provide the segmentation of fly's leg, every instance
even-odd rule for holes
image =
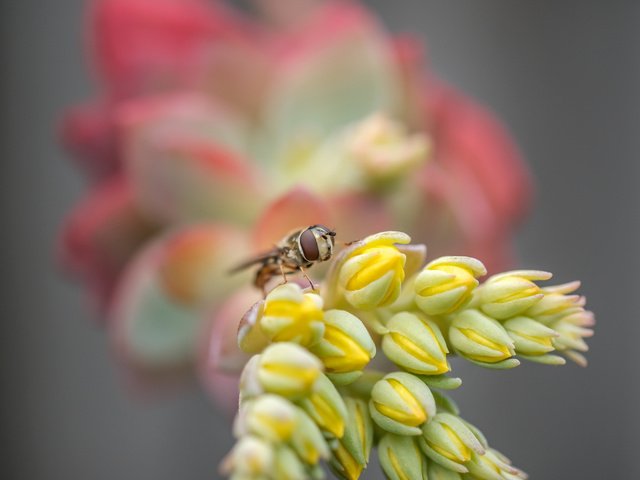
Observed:
[[[288,283],[288,278],[287,280],[286,274],[284,270],[284,266],[282,262],[278,262],[279,267],[281,275],[282,275],[283,281],[280,285]]]
[[[302,266],[298,266],[299,269],[305,278],[309,283],[312,291],[315,291],[316,289],[314,284],[307,274],[303,267]]]

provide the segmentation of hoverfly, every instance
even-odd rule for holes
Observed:
[[[266,285],[275,275],[282,274],[283,282],[287,282],[287,275],[300,271],[314,289],[314,285],[304,270],[311,267],[314,263],[329,260],[332,256],[335,242],[334,238],[337,233],[322,225],[313,225],[303,229],[293,231],[286,236],[271,250],[258,255],[232,269],[229,273],[235,273],[252,266],[260,264],[255,276],[254,285],[262,290],[263,296],[266,296]]]

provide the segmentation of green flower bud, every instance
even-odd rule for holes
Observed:
[[[295,452],[302,461],[310,465],[316,465],[321,459],[325,459],[329,457],[329,448],[321,432],[318,427],[308,415],[300,408],[296,408],[296,427],[294,431],[290,442]]]
[[[294,343],[282,342],[269,345],[260,356],[257,372],[257,378],[264,391],[277,394],[293,400],[299,399],[308,396],[313,389],[316,381],[322,371],[322,364],[317,358],[302,347]]]
[[[431,420],[436,412],[435,400],[429,388],[418,378],[408,373],[402,372],[395,372],[387,375],[375,384],[371,393],[370,408],[371,416],[378,426],[387,431],[399,435],[416,436],[422,433],[420,427]]]
[[[512,368],[519,364],[518,360],[510,358],[515,354],[513,341],[501,324],[476,310],[469,309],[460,313],[452,320],[449,331],[449,341],[458,354],[475,363],[495,368]]]
[[[545,293],[543,297],[533,306],[526,310],[525,315],[545,325],[549,325],[553,322],[563,317],[569,313],[580,309],[584,303],[584,298],[578,295],[565,295],[558,293]]]
[[[534,356],[539,355],[543,355],[554,350],[552,339],[558,337],[558,333],[539,322],[527,317],[519,316],[506,321],[503,325],[507,332],[514,342],[515,350],[516,354],[530,355]]]
[[[376,353],[375,345],[367,329],[359,319],[350,313],[342,310],[330,310],[325,313],[324,319],[325,323],[325,330],[321,341],[312,348],[312,352],[320,358],[329,377],[338,384],[345,384],[350,383],[359,377],[364,369]]]
[[[397,365],[412,373],[428,375],[438,375],[449,371],[450,367],[447,361],[447,355],[448,351],[446,343],[437,325],[421,315],[407,312],[400,312],[392,317],[386,325],[389,332],[383,336],[382,347],[385,355]]]
[[[571,313],[552,323],[551,327],[558,333],[558,337],[553,339],[553,345],[557,350],[581,366],[587,366],[587,359],[579,352],[584,352],[588,351],[588,346],[583,339],[593,336],[594,332],[591,328],[595,323],[594,317],[592,312],[581,309],[579,311]]]
[[[486,274],[486,269],[480,261],[470,257],[456,256],[440,257],[429,263],[417,277],[414,285],[415,293],[415,302],[422,311],[429,315],[440,315],[453,313],[468,303],[474,290],[478,284],[477,278]]]
[[[291,436],[296,425],[296,409],[289,401],[277,395],[269,394],[265,394],[250,402],[244,410],[243,414],[238,418],[244,418],[240,429],[246,429],[247,432],[266,439],[275,443],[288,441]]]
[[[342,397],[333,384],[326,376],[321,374],[317,380],[314,392],[308,397],[302,400],[300,405],[322,430],[337,438],[341,438],[344,434],[345,426],[347,419],[347,409]]]
[[[309,346],[318,342],[322,337],[324,330],[322,305],[323,306],[322,298],[318,295],[313,293],[304,293],[299,285],[292,283],[287,283],[274,288],[267,296],[264,303],[260,324],[261,328],[269,339],[275,342],[283,342],[288,341],[298,343],[305,346]]]
[[[283,445],[279,445],[276,451],[275,458],[274,478],[281,480],[304,480],[308,478],[305,468],[293,450],[288,447]]]
[[[242,478],[259,478],[263,476],[267,477],[272,473],[274,464],[274,453],[273,448],[267,441],[251,436],[245,436],[239,440],[221,464],[221,472],[225,474],[229,474],[233,472],[234,476],[239,476]]]
[[[356,480],[367,465],[373,441],[373,425],[366,402],[362,400],[346,397],[345,402],[348,412],[347,416],[348,420],[343,438],[336,442],[332,450],[330,465],[336,475],[345,480]]]
[[[428,480],[462,480],[462,476],[457,472],[448,469],[435,462],[428,462]]]
[[[487,449],[484,455],[480,455],[474,452],[471,459],[467,464],[470,473],[475,477],[488,480],[504,480],[505,478],[520,479],[528,478],[525,473],[510,465],[508,460],[497,452],[491,449]]]
[[[389,480],[427,480],[427,463],[414,437],[400,436],[387,433],[380,441],[378,448],[379,461],[384,472]]]
[[[420,445],[423,451],[428,457],[442,466],[459,473],[466,473],[469,469],[464,465],[470,461],[474,452],[481,455],[485,452],[479,440],[468,426],[458,417],[448,413],[438,413],[433,419],[423,427],[423,435],[420,439]]]
[[[502,320],[518,315],[522,313],[537,303],[544,295],[539,287],[531,280],[548,280],[553,275],[547,272],[539,271],[520,270],[507,272],[490,277],[481,287],[480,307],[483,312],[495,319]]]
[[[368,237],[355,244],[353,249],[347,252],[339,270],[338,281],[342,288],[345,299],[353,306],[360,309],[371,309],[392,304],[398,298],[405,275],[404,268],[406,260],[406,256],[398,250],[395,244],[405,244],[410,242],[410,236],[400,232],[383,232]]]

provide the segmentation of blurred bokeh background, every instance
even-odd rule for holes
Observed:
[[[521,265],[553,270],[559,282],[580,278],[598,322],[586,370],[572,364],[559,369],[528,363],[513,371],[497,372],[460,363],[453,366],[465,383],[455,394],[465,417],[480,427],[495,444],[535,479],[567,479],[640,478],[640,464],[637,460],[640,393],[637,347],[640,336],[640,252],[640,6],[637,2],[585,0],[579,2],[482,0],[378,2],[369,2],[392,31],[411,30],[426,39],[434,68],[449,81],[493,108],[512,130],[537,180],[536,206],[517,239]],[[2,372],[2,478],[57,480],[70,478],[217,479],[217,463],[230,446],[229,425],[197,389],[158,401],[129,395],[81,289],[61,276],[54,263],[54,245],[60,219],[83,191],[81,176],[69,165],[56,140],[56,120],[63,107],[90,95],[92,89],[82,45],[84,0],[26,1],[0,4],[0,146],[2,152],[0,198],[2,229],[0,233],[1,305],[0,368]],[[372,472],[365,478],[380,478]]]

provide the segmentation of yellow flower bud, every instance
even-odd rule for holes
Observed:
[[[470,461],[474,452],[481,455],[486,452],[477,437],[461,419],[449,413],[438,413],[433,419],[423,427],[423,435],[420,439],[420,446],[425,454],[432,460],[444,467],[459,473],[466,473],[469,469],[464,465]]]
[[[345,424],[347,420],[347,409],[342,397],[333,384],[326,376],[321,374],[316,383],[315,390],[311,395],[300,402],[300,405],[322,430],[337,438],[342,438],[345,428]]]
[[[439,258],[429,263],[417,277],[414,285],[415,293],[415,302],[422,311],[429,315],[441,315],[453,313],[468,303],[474,290],[478,284],[477,278],[486,274],[486,269],[480,261],[469,257],[453,256]]]
[[[421,434],[421,426],[430,421],[436,412],[435,400],[429,388],[418,378],[408,373],[402,372],[395,372],[387,375],[375,384],[371,392],[370,409],[372,419],[382,428],[386,431],[400,435],[416,436]]]
[[[371,309],[391,304],[398,298],[405,275],[404,268],[406,257],[394,244],[405,244],[410,242],[410,237],[400,232],[383,232],[368,237],[354,245],[353,249],[347,253],[341,265],[338,276],[338,280],[345,298],[352,306],[362,309]]]
[[[386,326],[389,332],[383,336],[382,347],[386,356],[397,365],[412,373],[430,375],[439,375],[451,370],[447,360],[448,349],[444,338],[437,325],[421,315],[407,312],[401,312],[391,317]]]
[[[254,478],[267,477],[272,473],[274,462],[274,452],[272,446],[266,441],[253,436],[245,436],[238,441],[231,451],[223,461],[220,468],[222,473],[227,474],[233,473],[235,475],[242,477]]]
[[[329,448],[317,425],[313,421],[302,409],[296,407],[296,426],[291,439],[291,444],[300,459],[304,462],[310,465],[315,465],[322,459],[327,459],[329,456]]]
[[[470,472],[474,477],[488,480],[521,479],[525,479],[528,477],[522,471],[512,466],[508,460],[498,452],[492,449],[487,449],[483,455],[473,452],[471,460],[466,465]]]
[[[554,350],[552,339],[558,337],[558,333],[543,324],[532,319],[523,316],[519,316],[506,321],[503,325],[514,342],[515,350],[516,354],[529,355],[543,355]]]
[[[308,476],[303,465],[293,450],[285,445],[278,445],[275,456],[274,477],[280,480],[304,480],[308,478]]]
[[[516,359],[512,359],[515,353],[513,340],[509,336],[504,327],[497,322],[478,311],[470,309],[460,313],[452,320],[449,331],[449,341],[458,354],[475,363],[496,368],[509,368],[517,366],[519,363]]]
[[[424,134],[418,133],[410,135],[400,123],[383,114],[378,113],[369,117],[356,127],[350,139],[349,151],[356,164],[360,166],[364,173],[373,180],[393,179],[409,172],[425,162],[431,149],[431,143]]]
[[[587,359],[579,352],[585,352],[589,349],[584,339],[593,336],[594,332],[591,328],[595,323],[593,313],[585,310],[581,308],[580,310],[569,314],[552,323],[551,327],[558,333],[558,337],[553,339],[553,346],[560,352],[581,366],[587,366]]]
[[[308,396],[312,391],[316,381],[322,371],[322,364],[317,358],[302,347],[294,343],[280,342],[268,346],[260,356],[258,361],[257,378],[264,391],[277,394],[295,400]]]
[[[324,321],[325,323],[323,339],[311,350],[323,363],[329,377],[338,384],[346,384],[352,382],[361,375],[362,371],[376,354],[375,344],[366,328],[360,320],[350,313],[342,310],[330,310],[325,313]]]
[[[323,303],[319,295],[312,293],[304,293],[299,285],[292,283],[288,283],[279,286],[272,290],[266,297],[260,321],[261,328],[270,340],[277,342],[291,341],[306,346],[313,345],[321,338],[324,330],[322,309]]]
[[[446,468],[435,462],[428,462],[428,480],[462,480],[463,477],[458,472],[450,470]]]
[[[296,411],[294,405],[287,400],[277,395],[269,394],[265,394],[252,401],[240,412],[239,416],[242,420],[238,428],[240,434],[244,429],[247,432],[266,439],[275,443],[288,441],[291,436],[296,425]]]
[[[344,436],[332,448],[332,454],[330,465],[336,475],[345,480],[357,480],[368,462],[373,440],[373,424],[365,401],[348,397],[344,399],[347,407],[347,422]]]
[[[490,277],[481,287],[480,306],[481,310],[488,315],[498,320],[503,320],[520,314],[536,304],[544,295],[539,287],[532,280],[549,280],[553,274],[547,272],[522,270],[507,272]]]
[[[378,453],[381,466],[389,480],[427,480],[427,463],[425,458],[419,448],[416,439],[412,437],[395,435],[388,433],[380,440],[378,447]]]

